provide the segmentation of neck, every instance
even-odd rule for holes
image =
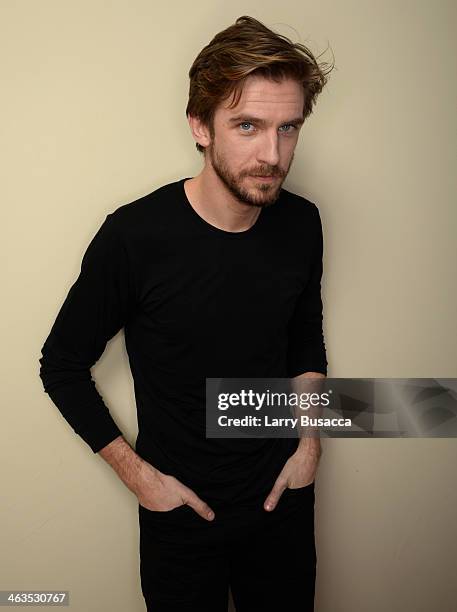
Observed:
[[[220,229],[231,232],[239,232],[248,230],[256,221],[261,211],[260,207],[253,206],[240,202],[226,187],[215,172],[210,170],[206,166],[198,175],[186,181],[184,186],[187,197],[194,210],[207,222]]]

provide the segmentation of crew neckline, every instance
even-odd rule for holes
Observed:
[[[204,219],[194,208],[190,202],[185,191],[184,185],[185,181],[189,180],[194,177],[186,177],[179,180],[178,184],[182,198],[182,202],[184,203],[185,207],[192,216],[200,225],[205,227],[210,231],[219,235],[232,239],[240,239],[244,237],[249,236],[258,231],[259,226],[265,215],[265,208],[261,208],[259,215],[253,225],[248,229],[238,232],[233,232],[216,227]]]

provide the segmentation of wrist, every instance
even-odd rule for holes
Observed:
[[[138,489],[141,479],[141,474],[143,467],[144,461],[130,446],[122,436],[120,436],[100,451],[99,453],[108,464],[112,467],[119,477],[130,490],[135,493]]]
[[[322,450],[321,445],[320,438],[310,437],[301,438],[296,451],[299,454],[305,455],[309,457],[312,457],[318,460],[322,454]]]

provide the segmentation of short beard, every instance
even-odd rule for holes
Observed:
[[[261,208],[269,206],[273,204],[278,200],[281,190],[282,185],[288,173],[293,157],[291,159],[288,170],[274,189],[272,189],[271,184],[264,183],[260,183],[258,189],[263,193],[269,195],[262,199],[257,198],[249,191],[238,184],[239,179],[231,173],[223,158],[219,157],[215,148],[215,139],[206,147],[206,153],[209,157],[213,168],[218,177],[230,192],[239,202],[247,205]],[[262,172],[267,175],[268,170]],[[262,173],[261,169],[258,174]]]

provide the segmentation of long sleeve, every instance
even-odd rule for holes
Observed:
[[[90,370],[103,353],[107,343],[125,324],[134,307],[134,284],[125,247],[121,239],[112,213],[110,213],[90,242],[83,257],[79,276],[71,287],[46,340],[41,350],[39,374],[45,391],[74,430],[96,453],[121,434],[92,379]]]
[[[312,238],[314,243],[312,259],[310,265],[310,275],[306,286],[299,297],[288,327],[288,357],[287,364],[289,377],[294,377],[308,371],[319,372],[327,375],[327,367],[326,350],[323,332],[323,307],[321,297],[321,281],[323,270],[323,239],[321,219],[317,205],[312,204],[314,228]]]

